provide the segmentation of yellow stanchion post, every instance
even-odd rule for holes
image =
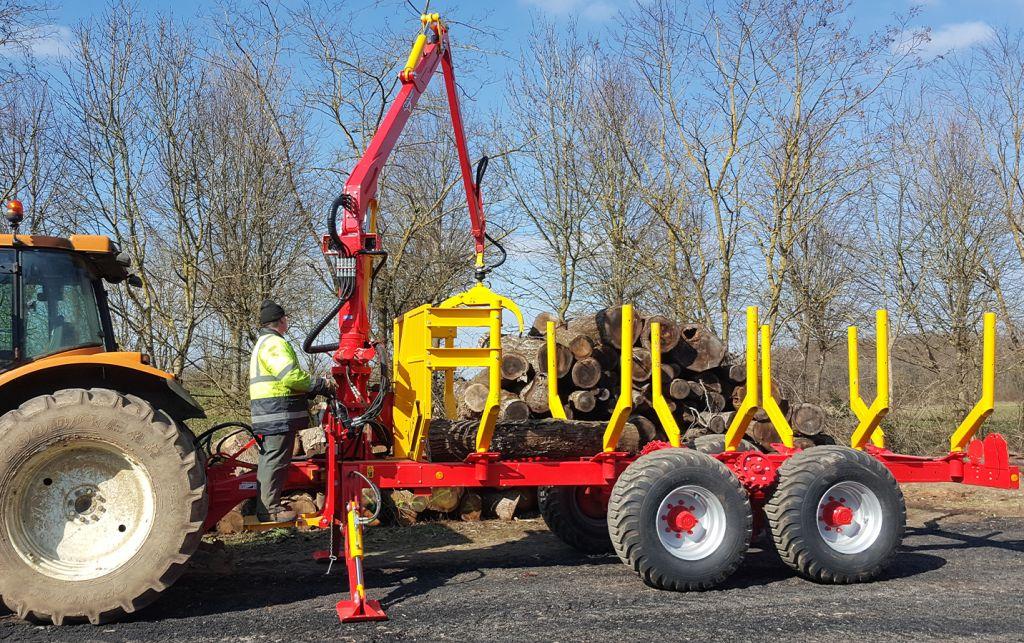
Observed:
[[[488,360],[489,376],[489,392],[478,430],[476,444],[476,450],[479,454],[488,451],[499,411],[501,386],[500,370],[501,362],[501,307],[495,307],[490,312],[490,352]]]
[[[546,339],[547,353],[546,357],[547,373],[547,385],[548,399],[550,412],[553,418],[562,419],[566,419],[566,414],[558,394],[557,357],[557,350],[555,334],[555,323],[552,321],[548,321],[546,327]]]
[[[761,380],[761,405],[768,416],[784,445],[793,448],[793,432],[791,427],[773,395],[771,389],[771,335],[769,326],[765,325],[761,327],[761,367],[762,371]]]
[[[746,369],[745,394],[725,434],[725,451],[735,451],[744,436],[749,425],[760,404],[760,388],[758,382],[758,309],[754,305],[746,309],[746,340],[745,349]]]
[[[955,452],[963,451],[983,423],[994,410],[996,318],[994,313],[984,313],[983,332],[982,393],[979,400],[967,416],[953,433],[950,440],[950,451]]]
[[[624,426],[632,410],[632,364],[633,310],[632,305],[626,304],[622,306],[621,341],[622,346],[620,366],[620,394],[603,436],[603,449],[605,453],[614,451]]]
[[[659,322],[652,322],[651,327],[652,392],[652,404],[670,444],[674,447],[681,447],[680,430],[664,396],[663,389],[660,332],[661,328]]]
[[[857,326],[848,327],[848,363],[850,407],[859,421],[851,437],[851,448],[861,450],[869,439],[877,447],[882,448],[885,444],[884,432],[880,424],[889,411],[890,400],[889,363],[888,347],[889,343],[889,330],[888,315],[886,309],[878,309],[876,313],[876,395],[870,407],[862,399],[859,388],[859,362]]]

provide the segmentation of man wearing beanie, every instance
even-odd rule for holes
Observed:
[[[280,499],[292,454],[296,431],[309,427],[307,399],[316,396],[333,394],[335,383],[322,378],[315,378],[301,369],[296,354],[283,335],[288,329],[287,315],[280,305],[268,299],[262,302],[260,313],[260,333],[252,352],[250,364],[250,406],[254,431],[263,436],[262,451],[259,456],[257,475],[259,490],[257,517],[264,522],[284,522],[296,519],[296,513],[281,504]]]

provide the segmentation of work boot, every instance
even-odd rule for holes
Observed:
[[[276,506],[268,508],[267,512],[257,512],[257,519],[261,522],[291,522],[295,521],[297,517],[297,513],[289,507],[283,506]]]

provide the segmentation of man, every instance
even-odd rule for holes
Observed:
[[[261,304],[260,317],[261,332],[252,352],[250,364],[250,406],[254,431],[263,436],[263,447],[258,460],[257,478],[259,486],[257,517],[264,522],[284,522],[296,519],[296,513],[281,504],[280,499],[293,451],[295,432],[310,426],[306,398],[331,395],[335,389],[335,383],[324,378],[314,378],[300,368],[295,352],[284,337],[288,327],[288,319],[283,308],[272,300],[266,300]]]

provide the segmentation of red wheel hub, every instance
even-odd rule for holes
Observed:
[[[699,520],[693,515],[692,511],[693,507],[687,507],[682,504],[672,507],[666,515],[661,518],[666,522],[668,531],[674,531],[680,533],[692,533],[693,529],[699,524]]]
[[[604,519],[607,515],[607,510],[610,494],[610,488],[606,487],[600,487],[588,486],[586,487],[577,487],[575,495],[578,507],[583,514],[592,519]]]
[[[854,513],[852,509],[843,503],[843,499],[837,500],[830,498],[828,503],[824,505],[820,518],[828,528],[837,529],[850,525],[853,521]]]

